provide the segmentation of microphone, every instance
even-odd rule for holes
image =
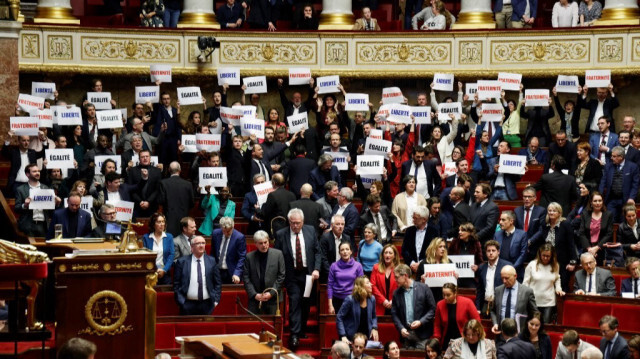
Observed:
[[[276,333],[277,333],[277,331],[275,327],[274,326],[243,306],[241,302],[239,297],[236,297],[236,303],[242,310],[260,321],[263,325],[262,332],[261,330],[259,342],[265,342],[269,341],[269,346],[273,346],[274,342],[273,341],[265,340],[269,335],[264,331],[264,325],[268,326],[270,328]],[[276,334],[276,342],[277,341],[279,341],[279,336]]]

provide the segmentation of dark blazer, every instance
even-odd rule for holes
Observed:
[[[353,298],[351,294],[345,298],[345,299],[336,316],[336,325],[339,339],[345,336],[351,340],[358,330],[363,310],[360,306],[360,303]],[[368,332],[363,334],[370,336],[371,330],[379,328],[378,327],[376,312],[376,304],[374,296],[370,296],[367,300],[366,312]]]
[[[476,297],[476,306],[480,311],[484,306],[485,302],[486,284],[486,276],[488,269],[489,264],[486,262],[479,266],[476,275],[477,286]],[[496,269],[494,277],[494,291],[502,283],[501,276],[501,271],[504,266],[508,265],[512,265],[512,263],[503,259],[499,258],[496,264]]]
[[[303,156],[299,156],[291,160],[286,163],[284,171],[289,179],[289,188],[291,192],[293,192],[296,198],[300,198],[300,189],[302,185],[309,182],[309,175],[316,167],[316,162],[309,158]],[[324,194],[324,189],[322,189],[322,194]]]
[[[500,253],[504,256],[504,252],[508,250],[507,256],[507,260],[511,262],[518,272],[519,277],[524,274],[524,263],[526,259],[528,244],[526,233],[522,230],[516,228],[512,235],[511,244],[509,248],[502,247],[506,235],[504,230],[500,230],[495,233],[494,238],[501,246]]]
[[[287,98],[283,87],[279,87],[278,90],[280,98],[281,104],[285,111],[285,118],[293,115],[294,109],[293,102]],[[308,96],[307,101],[302,102],[300,108],[298,109],[299,113],[308,112],[308,108],[312,106],[313,97],[314,93],[314,89],[312,86],[308,86]]]
[[[69,233],[68,212],[68,208],[59,208],[53,213],[46,238],[48,240],[53,238],[55,234],[55,224],[63,224],[63,238],[67,238],[84,237],[89,236],[92,231],[91,224],[91,217],[90,213],[79,208],[78,212],[77,229],[76,233]]]
[[[617,292],[614,279],[610,271],[601,267],[596,267],[596,285],[597,293],[604,296],[615,296]],[[575,273],[574,287],[572,291],[584,290],[582,291],[587,292],[588,287],[587,278],[586,272],[582,269]]]
[[[622,201],[625,202],[628,200],[635,200],[640,184],[640,172],[637,165],[630,161],[625,161],[622,170],[623,181],[622,188]],[[604,200],[605,204],[609,202],[609,195],[611,190],[612,182],[616,166],[611,162],[606,164],[600,184],[599,190],[604,196]]]
[[[280,187],[268,194],[266,202],[262,205],[261,211],[262,217],[266,220],[264,224],[267,228],[271,228],[271,223],[272,219],[279,216],[286,217],[290,208],[290,204],[297,199],[291,192],[282,187]]]
[[[512,174],[503,174],[505,188],[509,200],[517,200],[518,196],[516,187],[516,183],[520,180],[521,176]],[[494,165],[499,164],[499,155],[495,157],[488,160],[488,166],[489,172],[487,175],[487,179],[491,180],[490,184],[491,188],[495,188],[495,184],[497,177],[499,173],[494,171]],[[540,150],[538,153],[542,152]]]
[[[537,106],[526,110],[525,106],[521,106],[520,112],[520,116],[527,119],[527,128],[525,136],[525,140],[528,144],[529,139],[533,136],[533,131],[534,127],[541,127],[548,144],[551,142],[551,133],[548,120],[555,116],[555,112],[552,106],[545,107]],[[514,16],[515,14],[515,8],[514,10]]]
[[[345,218],[345,222],[344,233],[354,239],[355,231],[359,224],[360,218],[357,209],[353,203],[349,203],[349,204],[346,208],[342,214]],[[336,204],[332,211],[331,216],[335,215],[339,208],[339,204]]]
[[[640,251],[636,251],[632,250],[630,246],[634,244],[638,243],[639,239],[637,239],[633,232],[633,230],[627,223],[625,219],[619,226],[617,230],[616,242],[621,243],[625,253],[626,257],[636,257],[640,255]],[[638,225],[635,232],[639,235],[638,238],[640,238],[640,222]]]
[[[184,217],[188,216],[190,209],[194,207],[195,203],[194,198],[194,192],[192,183],[182,178],[178,175],[173,175],[168,178],[161,180],[160,185],[160,190],[161,194],[158,198],[158,202],[163,205],[163,211],[166,216],[166,231],[176,236],[181,233],[180,220]]]
[[[229,137],[226,141],[226,151],[223,152],[223,158],[226,163],[229,186],[236,187],[240,187],[246,190],[249,183],[253,184],[253,180],[251,177],[248,183],[246,182],[245,163],[246,163],[245,158],[241,152],[233,148],[231,139]],[[235,196],[239,196],[241,194],[234,194]],[[224,134],[222,137],[226,137]]]
[[[28,235],[31,233],[31,229],[30,229],[33,224],[33,210],[23,208],[24,202],[29,196],[30,187],[29,187],[28,183],[20,186],[16,189],[15,198],[15,204],[14,209],[15,213],[19,215],[18,222],[18,228],[23,232]],[[44,210],[44,219],[45,227],[49,217],[53,214],[53,210]],[[41,189],[49,189],[49,187],[41,183],[40,186]]]
[[[427,339],[433,335],[433,321],[435,317],[435,312],[436,304],[434,300],[433,295],[429,287],[425,284],[418,281],[413,281],[414,288],[413,291],[413,300],[414,320],[420,320],[421,326],[415,330],[415,334],[421,339]],[[399,332],[403,329],[411,330],[406,318],[406,307],[404,295],[405,291],[401,286],[393,294],[391,313],[393,321],[396,328]]]
[[[242,216],[249,221],[249,226],[246,234],[252,234],[261,229],[267,228],[264,222],[257,222],[251,220],[252,216],[260,217],[261,216],[256,209],[255,206],[258,202],[256,193],[253,190],[245,194],[241,210]]]
[[[640,167],[640,151],[636,149],[630,145],[628,145],[626,151],[625,159],[634,163],[638,166]]]
[[[536,156],[532,156],[538,163],[539,164],[544,164],[547,160],[547,152],[539,148],[535,155]],[[530,157],[528,148],[522,148],[518,153],[518,155],[522,155],[527,157],[527,161],[529,161]]]
[[[603,174],[603,167],[599,161],[599,160],[590,157],[586,166],[583,177],[582,182],[591,191],[592,191],[599,187]]]
[[[620,292],[623,293],[627,292],[625,293],[633,292],[632,278],[630,277],[623,280],[622,280],[621,284],[621,288]],[[639,281],[639,286],[640,284],[640,279]]]
[[[235,229],[232,232],[227,249],[227,253],[225,259],[229,276],[237,275],[241,279],[246,255],[246,242],[244,234],[243,234]],[[212,232],[211,247],[211,255],[215,258],[217,263],[221,264],[220,252],[223,236],[222,229],[216,229]]]
[[[478,238],[482,244],[493,237],[499,219],[500,211],[497,205],[489,199],[481,208],[479,203],[475,202],[471,208],[471,220],[477,231]]]
[[[393,215],[388,207],[381,204],[379,212],[382,216],[383,224],[386,228],[388,239],[380,242],[385,243],[392,240],[392,230],[398,230],[396,217]],[[369,207],[364,212],[360,217],[360,234],[364,233],[364,226],[369,223],[374,223],[373,216]],[[378,233],[378,237],[380,237],[380,233]]]
[[[304,213],[304,224],[313,226],[316,230],[317,233],[321,233],[319,226],[319,220],[323,218],[324,212],[322,205],[315,202],[308,198],[301,198],[297,200],[290,203],[290,209],[297,208],[301,209]]]
[[[452,226],[446,236],[450,238],[458,236],[459,225],[466,223],[471,222],[471,208],[464,200],[458,204],[453,210],[452,217]]]
[[[417,231],[417,227],[411,226],[405,230],[404,239],[402,243],[401,252],[402,258],[405,263],[409,264],[413,262],[417,263],[426,258],[426,251],[432,239],[438,236],[438,232],[436,228],[429,226],[426,227],[426,231],[425,236],[422,247],[419,253],[416,253],[415,239]]]
[[[322,146],[321,141],[315,128],[311,127],[304,131],[304,138],[299,136],[296,140],[292,145],[294,149],[298,144],[302,144],[306,147],[307,157],[315,161],[318,159],[320,150]]]
[[[179,258],[175,265],[173,278],[174,280],[174,297],[179,306],[183,306],[187,298],[187,294],[189,287],[191,275],[191,265],[193,254]],[[204,261],[204,269],[206,281],[206,285],[210,299],[215,303],[219,303],[221,298],[222,283],[217,264],[214,258],[205,254],[202,257]]]
[[[250,158],[249,161],[248,166],[249,172],[247,177],[244,181],[248,184],[253,184],[253,177],[257,174],[261,173],[260,168],[256,160],[262,162],[269,176],[270,181],[274,174],[268,159],[264,156],[262,160]],[[245,157],[249,152],[249,151],[245,153]]]
[[[516,298],[516,306],[515,313],[511,313],[514,317],[519,314],[523,315],[520,319],[520,328],[524,328],[526,324],[526,318],[530,317],[534,312],[538,311],[533,290],[529,287],[519,283],[518,288],[518,292]],[[502,321],[504,319],[501,314],[502,304],[502,300],[505,290],[504,284],[503,284],[495,288],[494,305],[491,312],[491,318],[494,325],[498,324],[499,325]]]
[[[550,338],[547,334],[540,334],[538,338],[540,350],[542,355],[541,359],[553,359],[552,354],[552,344]],[[527,339],[526,339],[522,331],[521,331],[518,337],[520,339],[526,342],[531,342]]]
[[[613,110],[619,106],[619,101],[617,96],[615,97],[607,97],[603,104],[603,115],[611,119],[611,124],[610,128],[611,132],[615,132],[615,121],[613,117]],[[591,128],[592,121],[596,121],[599,119],[593,119],[598,106],[598,101],[596,98],[586,101],[586,98],[583,98],[579,104],[582,108],[587,109],[590,111],[588,119],[585,128],[585,132],[589,132],[590,126]]]
[[[132,200],[131,195],[131,191],[137,189],[137,185],[130,185],[125,183],[121,183],[119,187],[118,192],[122,201],[127,201],[131,202]],[[102,190],[102,195],[105,203],[108,199],[108,191],[106,187],[105,186]],[[99,198],[99,193],[98,196]]]
[[[162,245],[163,249],[163,259],[164,267],[163,269],[166,273],[167,276],[169,271],[174,262],[175,250],[173,237],[170,233],[166,233],[166,237],[163,237]],[[143,236],[143,247],[152,250],[154,240],[150,237],[150,233],[148,233]]]
[[[308,175],[308,182],[313,188],[313,194],[311,198],[314,200],[318,200],[319,198],[323,197],[325,192],[324,188],[324,184],[329,181],[334,181],[338,183],[338,187],[341,188],[341,177],[339,172],[336,166],[332,166],[329,173],[322,171],[319,167],[315,167]]]
[[[7,193],[10,197],[14,197],[13,188],[17,174],[21,166],[21,156],[19,148],[2,145],[2,155],[10,160],[11,165],[7,181]],[[32,149],[28,149],[27,152],[29,163],[36,163],[38,158],[36,151]]]
[[[575,103],[573,111],[570,118],[571,128],[571,134],[572,138],[579,138],[580,134],[579,129],[579,124],[583,100],[581,94],[578,94]],[[561,121],[561,130],[567,131],[567,124],[565,118],[566,112],[563,105],[560,102],[558,96],[553,96],[556,110]]]
[[[607,139],[607,143],[606,147],[608,147],[609,151],[605,153],[606,164],[610,162],[611,155],[611,151],[614,147],[619,145],[618,140],[617,134],[613,132],[613,121]],[[589,138],[589,143],[591,147],[591,158],[599,159],[598,155],[599,153],[599,147],[601,143],[602,135],[599,133],[592,133]]]
[[[577,256],[576,243],[574,239],[574,234],[570,220],[566,220],[561,222],[559,227],[557,228],[555,236],[555,244],[557,259],[560,266],[561,273],[571,260],[578,260]],[[540,238],[536,243],[532,243],[529,249],[529,253],[537,253],[538,248],[545,242],[550,229],[549,225],[545,223],[542,228],[542,232]]]
[[[426,175],[428,187],[428,193],[430,197],[439,196],[441,189],[441,179],[435,167],[435,163],[429,162],[423,162],[424,166],[421,167],[424,168]],[[413,160],[410,159],[402,163],[401,175],[401,179],[409,174],[414,175],[410,172]]]
[[[328,274],[331,264],[332,264],[339,259],[336,255],[335,241],[333,231],[328,232],[323,234],[320,238],[320,246],[322,254],[322,266],[321,277],[325,280]],[[355,242],[353,238],[343,233],[341,241],[350,241],[352,248],[352,250],[355,254],[357,251],[357,247]]]
[[[555,141],[549,144],[547,160],[544,167],[544,173],[548,173],[549,171],[551,159],[556,155],[562,156],[565,160],[567,164],[567,168],[570,174],[574,174],[577,164],[577,159],[576,148],[574,144],[570,141],[566,141],[564,146],[560,147]]]
[[[613,345],[610,350],[609,359],[630,359],[631,356],[627,342],[623,336],[619,334]],[[602,338],[600,342],[600,349],[602,353],[605,353],[606,349],[607,342],[605,338]]]
[[[529,218],[529,225],[527,233],[527,241],[530,243],[536,243],[542,235],[542,228],[544,224],[546,213],[546,208],[540,207],[542,206],[533,205],[530,211]],[[525,214],[525,210],[524,206],[519,206],[514,209],[514,211],[516,218],[514,224],[516,228],[524,230]]]
[[[610,211],[602,212],[600,232],[598,237],[598,241],[596,245],[604,251],[603,245],[606,243],[613,242],[613,228],[614,216]],[[584,252],[588,248],[592,246],[591,241],[591,236],[590,225],[592,217],[591,215],[591,211],[585,210],[582,214],[580,222],[579,240],[580,246],[580,252]]]
[[[128,170],[127,183],[132,185],[139,184],[138,190],[132,192],[131,197],[135,203],[136,215],[142,217],[149,216],[157,210],[158,204],[158,200],[160,193],[159,189],[161,177],[161,172],[157,167],[151,166],[148,167],[148,181],[142,181],[141,166],[136,166]],[[143,210],[139,207],[140,201],[147,201],[150,205],[147,210]]]
[[[577,199],[577,188],[575,178],[570,175],[565,175],[559,171],[555,171],[552,173],[543,174],[539,180],[533,186],[536,191],[542,191],[542,195],[539,202],[540,206],[547,208],[548,204],[552,202],[557,202],[563,207],[563,214],[570,212],[572,203]]]
[[[281,251],[274,248],[270,248],[267,253],[267,257],[266,270],[263,276],[264,280],[265,288],[273,287],[280,293],[280,298],[282,298],[282,289],[285,278],[285,266],[284,257]],[[261,293],[260,288],[261,279],[259,274],[260,268],[260,261],[258,257],[258,250],[248,253],[244,262],[243,278],[244,286],[250,301],[255,301],[255,295]],[[275,301],[275,295],[271,298]]]
[[[307,267],[307,274],[311,275],[314,270],[320,272],[322,264],[322,255],[319,243],[317,240],[314,228],[305,224],[302,229],[303,238],[305,243],[305,247]],[[275,248],[281,250],[284,256],[286,272],[286,284],[294,284],[293,278],[295,273],[295,248],[292,248],[290,238],[290,227],[285,227],[278,231],[275,236]]]
[[[515,337],[510,339],[504,344],[498,347],[497,352],[497,359],[536,359],[537,356],[535,347],[531,343],[524,341],[517,337]]]

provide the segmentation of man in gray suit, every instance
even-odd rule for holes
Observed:
[[[18,222],[18,228],[28,236],[41,237],[45,237],[47,230],[47,220],[53,211],[51,210],[32,210],[28,208],[31,200],[30,195],[30,189],[50,189],[45,185],[40,183],[40,171],[35,163],[26,165],[24,172],[29,182],[17,187],[15,194],[15,212],[20,215]],[[56,206],[61,203],[61,199],[56,196],[55,199]]]
[[[591,253],[585,252],[580,256],[581,264],[583,269],[576,272],[574,283],[574,293],[580,295],[591,295],[614,296],[616,295],[616,289],[615,282],[610,271],[603,268],[596,268],[596,259]]]
[[[285,269],[284,256],[280,250],[273,248],[269,248],[269,235],[264,231],[260,230],[255,233],[253,237],[257,250],[251,252],[247,254],[244,264],[243,278],[244,286],[249,298],[248,309],[255,313],[269,315],[274,315],[279,304],[275,301],[283,296],[281,290],[285,277]],[[279,298],[273,291],[264,291],[269,288],[273,288],[278,291]]]
[[[181,234],[174,237],[174,250],[175,254],[174,258],[174,262],[178,260],[181,256],[187,256],[192,254],[191,249],[191,240],[194,236],[197,230],[195,219],[191,217],[183,217],[180,221]]]
[[[483,245],[494,236],[496,226],[498,223],[500,211],[497,205],[488,198],[491,196],[491,187],[485,183],[481,183],[476,186],[474,194],[476,203],[471,206],[471,220],[476,229],[478,238]]]
[[[581,354],[588,348],[596,348],[593,345],[585,341],[580,340],[579,335],[575,330],[567,330],[563,335],[561,342],[559,343],[555,359],[568,359],[581,358]]]
[[[516,271],[514,267],[510,265],[505,265],[501,271],[501,278],[504,284],[495,288],[495,298],[494,305],[491,312],[491,318],[493,323],[492,332],[497,335],[501,333],[499,325],[505,318],[512,318],[518,320],[520,330],[525,327],[527,318],[532,316],[534,312],[538,311],[533,291],[532,289],[522,284],[518,283]]]
[[[133,123],[133,131],[121,137],[118,141],[116,145],[117,148],[123,148],[124,152],[132,148],[132,147],[130,142],[133,136],[137,134],[142,137],[143,143],[143,148],[153,151],[153,146],[162,141],[164,137],[165,131],[161,131],[159,136],[157,137],[152,136],[148,133],[143,131],[144,127],[143,121],[137,118],[134,118]]]

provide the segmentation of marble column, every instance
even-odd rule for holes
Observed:
[[[178,25],[179,28],[191,28],[189,27],[203,28],[220,29],[220,25],[217,21],[214,11],[214,1],[210,0],[184,0],[183,8]]]
[[[453,29],[495,29],[495,23],[491,6],[491,0],[461,0],[461,9],[457,21],[452,26]]]
[[[35,23],[71,24],[79,25],[81,21],[73,15],[72,8],[69,0],[38,0],[36,15],[34,19]]]
[[[607,0],[600,19],[595,22],[595,25],[636,25],[640,24],[640,11],[637,0]]]
[[[9,129],[9,118],[15,111],[15,106],[17,98],[17,94],[19,94],[19,60],[18,56],[19,52],[19,33],[22,27],[22,23],[15,21],[0,21],[0,68],[2,68],[0,75],[0,138],[4,140]]]
[[[352,8],[352,0],[323,0],[323,9],[321,15],[320,15],[319,30],[351,30],[355,22],[353,14],[351,10]]]

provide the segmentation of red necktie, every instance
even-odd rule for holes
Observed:
[[[530,208],[525,208],[526,213],[524,227],[524,231],[526,232],[528,231],[530,216]]]
[[[296,270],[303,270],[303,263],[301,249],[301,245],[298,232],[297,234],[296,232],[296,258],[295,256],[296,262]]]

